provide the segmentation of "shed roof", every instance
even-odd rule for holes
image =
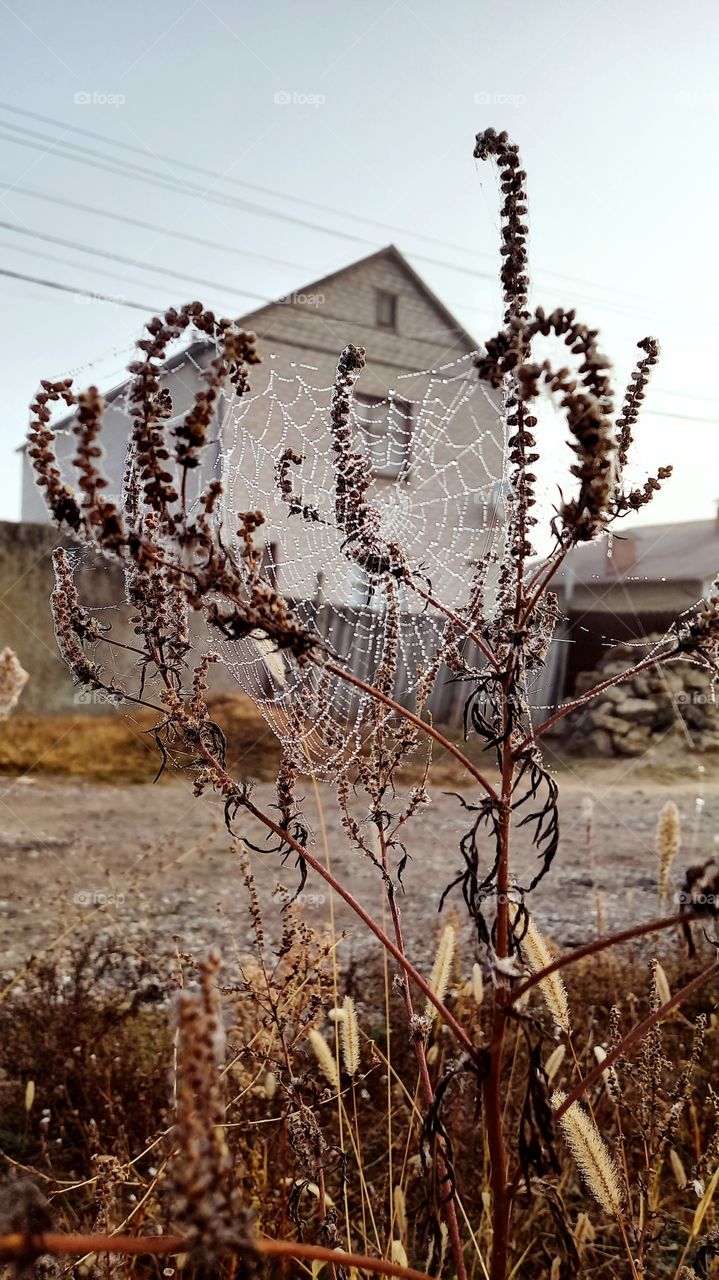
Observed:
[[[572,551],[557,575],[557,585],[601,583],[607,586],[613,583],[627,584],[636,579],[654,582],[707,581],[719,575],[719,518],[640,526],[624,529],[620,533],[606,534],[595,542]]]

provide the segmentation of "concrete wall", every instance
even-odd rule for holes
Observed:
[[[58,545],[71,546],[50,524],[0,522],[0,647],[8,646],[15,650],[30,679],[21,696],[17,710],[42,714],[66,711],[77,706],[87,710],[103,710],[102,706],[78,701],[79,691],[74,688],[72,679],[57,650],[50,608],[50,595],[53,584],[51,552]],[[94,562],[83,553],[84,565],[77,573],[77,585],[83,599],[107,610],[114,623],[113,629],[120,638],[127,633],[125,611],[116,612],[124,597],[121,576],[115,567]]]

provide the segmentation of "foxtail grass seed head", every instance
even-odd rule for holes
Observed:
[[[671,992],[665,971],[659,962],[655,960],[652,967],[655,986],[660,1005],[668,1003],[671,999]]]
[[[451,974],[452,963],[456,945],[456,934],[453,925],[448,924],[443,931],[438,946],[429,980],[429,986],[438,1000],[443,1001],[447,991]],[[435,1006],[427,999],[426,1010],[427,1017],[435,1017]]]
[[[670,868],[681,846],[681,834],[679,813],[677,805],[671,799],[665,803],[659,814],[656,832],[655,845],[658,858],[658,889],[660,900],[664,901],[666,897]]]
[[[406,1205],[404,1190],[401,1185],[397,1184],[394,1188],[393,1193],[393,1200],[395,1223],[396,1229],[399,1235],[402,1239],[406,1239],[407,1235],[407,1228]]]
[[[350,1077],[354,1077],[358,1073],[360,1062],[360,1051],[359,1028],[355,1006],[351,997],[345,996],[343,1003],[343,1017],[339,1023],[340,1031],[340,1039],[344,1068]]]
[[[620,1216],[623,1197],[618,1170],[610,1153],[595,1123],[576,1101],[567,1110],[558,1121],[576,1163],[589,1190],[606,1213],[616,1217]],[[566,1092],[556,1089],[551,1098],[552,1110],[557,1111],[566,1100]]]
[[[686,1188],[688,1181],[687,1175],[680,1157],[673,1147],[669,1154],[670,1163],[678,1188],[683,1191]]]
[[[472,969],[472,975],[471,984],[472,994],[477,1005],[481,1007],[483,1000],[484,994],[482,970],[479,964],[475,962]]]
[[[310,1031],[309,1039],[319,1067],[329,1084],[336,1090],[339,1086],[339,1082],[336,1062],[331,1050],[321,1033],[315,1028]]]
[[[562,1043],[557,1046],[550,1055],[545,1064],[545,1072],[548,1082],[551,1082],[559,1069],[564,1059],[566,1052],[566,1046]]]
[[[611,1066],[602,1071],[602,1077],[606,1092],[611,1101],[616,1102],[619,1096],[619,1080],[615,1068]],[[607,1052],[603,1046],[599,1045],[595,1045],[593,1050],[595,1058],[598,1064],[603,1063],[607,1057]]]
[[[398,1239],[393,1239],[391,1243],[391,1261],[399,1266],[407,1268],[409,1264],[406,1252],[402,1241]]]
[[[555,972],[538,983],[540,992],[549,1011],[558,1027],[566,1033],[570,1034],[571,1024],[567,992],[563,981],[559,973]],[[537,974],[550,965],[553,959],[545,940],[534,924],[533,920],[529,917],[527,927],[520,944],[522,954],[532,974]],[[517,909],[514,907],[513,920],[517,920]]]
[[[0,721],[7,719],[17,704],[23,689],[29,678],[28,674],[22,666],[14,651],[7,646],[0,654]]]

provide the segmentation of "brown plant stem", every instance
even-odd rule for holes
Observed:
[[[484,1107],[490,1162],[490,1183],[492,1194],[492,1245],[490,1269],[491,1280],[506,1280],[509,1225],[512,1201],[512,1190],[508,1182],[507,1155],[503,1129],[503,1114],[501,1090],[506,1034],[506,1000],[508,993],[500,977],[496,990],[489,1053],[488,1071],[484,1085]],[[509,737],[509,715],[507,698],[511,679],[511,672],[502,677],[503,711],[505,738],[502,748],[502,790],[500,806],[499,857],[497,872],[497,907],[495,949],[498,959],[505,959],[509,953],[509,869],[512,784],[514,768],[514,759]]]
[[[555,1120],[560,1119],[573,1104],[579,1100],[594,1083],[598,1081],[609,1068],[632,1047],[641,1042],[653,1026],[693,993],[698,990],[715,974],[719,974],[719,960],[715,960],[655,1011],[650,1014],[622,1039],[570,1092],[562,1104],[554,1113]]]
[[[648,657],[636,665],[608,678],[588,691],[580,697],[561,707],[537,727],[515,750],[518,755],[533,743],[558,721],[578,708],[583,706],[607,689],[646,670],[653,666],[657,665],[671,655],[671,653]]]
[[[495,803],[499,803],[500,798],[494,787],[459,749],[430,724],[424,721],[390,697],[358,677],[331,662],[322,662],[322,669],[355,686],[405,719],[415,727],[432,738],[445,750],[455,757],[463,767],[482,787]]]
[[[508,995],[506,1004],[510,1006],[517,1002],[524,994],[555,972],[571,964],[616,945],[696,919],[701,913],[696,910],[689,910],[653,920],[644,924],[631,927],[612,935],[597,939],[561,955],[544,968],[531,975]]]
[[[447,1227],[458,1280],[467,1280],[461,1238],[454,1200],[454,1196],[441,1202],[441,1213]],[[389,876],[385,832],[378,826],[382,865],[388,901],[398,949],[405,955],[404,940],[399,909],[397,905],[394,886]],[[427,1063],[424,1039],[418,1034],[412,1034],[412,1042],[417,1064],[422,1096],[425,1106],[429,1109],[434,1103],[435,1097]],[[405,969],[403,976],[403,994],[408,1025],[412,1029],[415,1016],[409,977]],[[444,1182],[448,1174],[447,1165],[439,1152],[437,1163],[440,1182]]]
[[[461,1047],[476,1061],[476,1051],[469,1037],[448,1009],[436,996],[427,982],[398,947],[354,897],[309,851],[298,843],[292,836],[270,817],[257,808],[247,797],[241,801],[244,808],[266,826],[322,877],[356,914],[412,979],[436,1009],[443,1021],[452,1031]],[[220,769],[219,764],[211,754],[201,747],[202,752],[214,768]]]
[[[448,606],[444,605],[429,592],[417,586],[416,582],[412,580],[409,585],[416,594],[439,612],[443,614],[462,630],[467,639],[474,643],[493,668],[498,669],[498,661],[488,644],[468,625],[466,620]]]
[[[192,1251],[192,1244],[181,1237],[168,1235],[140,1237],[49,1233],[31,1235],[15,1232],[0,1237],[0,1257],[22,1258],[28,1255],[82,1255],[88,1253],[111,1253],[121,1255],[163,1255]],[[228,1254],[245,1251],[266,1256],[328,1262],[338,1266],[351,1267],[404,1280],[434,1280],[426,1273],[381,1259],[293,1241],[252,1239],[226,1250]]]

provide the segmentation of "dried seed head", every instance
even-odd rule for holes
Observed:
[[[453,925],[448,924],[443,931],[438,946],[429,980],[429,986],[438,1000],[443,1001],[447,991],[451,974],[452,963],[456,945],[456,933]],[[427,999],[426,1010],[426,1016],[435,1017],[435,1006]]]
[[[661,1005],[668,1003],[671,999],[671,992],[665,971],[659,962],[655,960],[653,963],[653,973],[657,994]]]
[[[618,1170],[609,1151],[593,1121],[576,1101],[567,1110],[560,1118],[559,1123],[577,1165],[588,1188],[605,1212],[616,1217],[620,1216],[623,1197]],[[553,1111],[558,1110],[566,1100],[567,1094],[557,1089],[550,1100]]]
[[[482,971],[480,965],[475,962],[472,969],[471,990],[475,1001],[478,1006],[482,1005],[484,995]]]
[[[344,1015],[339,1024],[340,1028],[340,1039],[344,1066],[345,1070],[350,1077],[355,1076],[359,1070],[360,1058],[359,1025],[354,1003],[350,996],[345,996],[342,1007]]]
[[[7,719],[17,704],[21,693],[29,677],[28,673],[24,670],[14,651],[6,646],[0,654],[0,721]]]
[[[556,1074],[560,1067],[564,1059],[566,1051],[566,1046],[562,1043],[557,1046],[550,1055],[545,1064],[544,1070],[549,1083]]]
[[[677,1152],[672,1148],[669,1153],[671,1168],[680,1191],[686,1188],[688,1181],[687,1175],[682,1162]]]
[[[401,1185],[397,1184],[394,1188],[393,1195],[393,1201],[395,1222],[398,1233],[402,1239],[406,1239],[407,1235],[407,1224],[405,1194]]]
[[[664,901],[666,897],[669,873],[672,864],[681,846],[681,831],[678,807],[671,799],[665,803],[660,812],[657,824],[655,844],[659,862],[658,873],[658,890],[660,899]]]
[[[555,972],[539,982],[538,986],[545,1003],[555,1022],[565,1033],[569,1034],[571,1025],[567,992],[563,981],[559,973]],[[522,955],[533,975],[537,974],[550,965],[553,958],[542,935],[527,913],[526,931],[519,944]],[[519,909],[515,907],[512,912],[512,922],[516,924]]]
[[[612,1102],[617,1102],[620,1094],[619,1081],[615,1068],[611,1066],[602,1071],[602,1077],[608,1096]],[[595,1045],[593,1050],[596,1061],[600,1064],[606,1060],[607,1052],[602,1045]]]
[[[319,1067],[329,1084],[335,1089],[339,1089],[339,1080],[336,1061],[326,1041],[317,1028],[310,1030],[309,1037],[310,1043],[313,1050]]]

